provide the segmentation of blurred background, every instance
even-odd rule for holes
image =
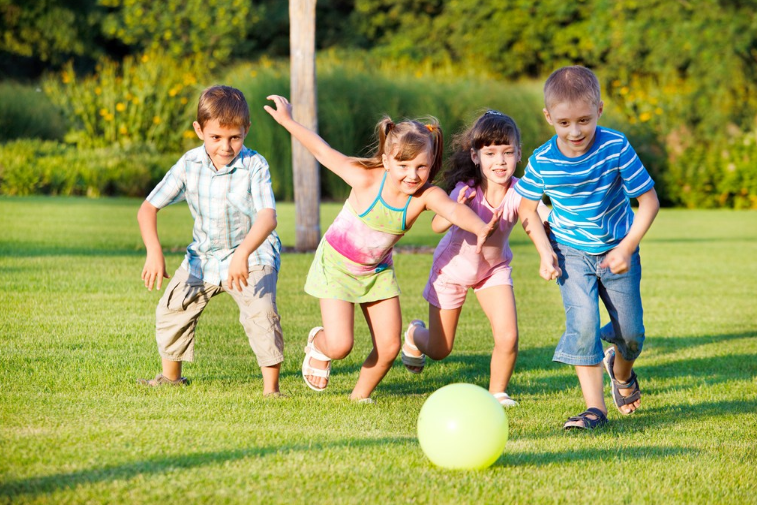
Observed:
[[[522,129],[524,160],[553,134],[542,115],[542,82],[554,69],[567,64],[587,65],[599,75],[606,107],[600,124],[625,132],[655,180],[662,205],[691,208],[757,208],[757,3],[753,0],[475,0],[317,0],[316,21],[319,131],[334,147],[348,154],[363,155],[379,118],[385,113],[397,118],[433,115],[441,121],[447,140],[488,107],[510,114]],[[200,144],[191,127],[200,91],[211,84],[228,84],[244,91],[251,109],[253,124],[246,145],[264,155],[270,164],[277,199],[293,199],[290,140],[288,134],[262,110],[267,94],[289,94],[289,14],[286,0],[0,0],[0,195],[145,196],[184,151]],[[347,187],[325,170],[321,178],[323,200],[345,198]]]

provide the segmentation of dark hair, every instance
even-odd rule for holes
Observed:
[[[598,79],[594,73],[588,68],[581,66],[567,66],[556,70],[549,76],[544,85],[544,94],[545,106],[547,109],[556,104],[564,102],[572,102],[585,101],[594,105],[598,105],[601,99],[600,86]]]
[[[207,122],[214,119],[218,120],[220,126],[227,127],[240,127],[247,128],[250,124],[249,107],[242,92],[237,89],[227,86],[218,85],[207,88],[203,91],[199,100],[197,114],[197,121],[202,129]]]
[[[376,126],[375,138],[371,156],[364,158],[351,158],[365,168],[379,168],[383,167],[382,155],[392,156],[399,161],[404,161],[413,159],[420,153],[426,150],[430,151],[432,159],[428,182],[432,182],[442,168],[443,152],[443,134],[437,119],[430,116],[422,121],[416,120],[406,120],[395,124],[389,116],[384,116]]]
[[[492,145],[512,145],[520,149],[521,140],[519,128],[512,118],[496,110],[488,110],[483,114],[469,127],[461,133],[454,136],[452,142],[453,153],[450,159],[449,166],[444,175],[441,186],[449,194],[458,182],[473,180],[476,186],[481,183],[482,175],[478,166],[474,164],[471,158],[471,150],[478,151],[484,147]]]

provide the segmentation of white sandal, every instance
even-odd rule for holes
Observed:
[[[404,345],[413,350],[419,351],[418,347],[412,344],[408,340],[408,333],[413,327],[413,326],[425,328],[426,327],[424,322],[420,320],[412,320],[404,334],[404,344],[401,350],[401,361],[410,373],[418,374],[422,372],[426,362],[426,357],[424,353],[419,356],[415,356],[409,355],[404,352]],[[420,370],[415,370],[411,368],[420,368]]]
[[[307,344],[304,349],[305,355],[302,365],[302,371],[303,379],[307,386],[313,390],[320,392],[325,390],[328,385],[328,380],[330,376],[331,364],[331,359],[320,352],[315,346],[313,341],[318,332],[323,330],[323,327],[318,326],[313,328],[308,335]],[[307,376],[322,377],[327,379],[327,385],[321,388],[314,386],[307,378]],[[326,369],[314,368],[310,363],[311,358],[329,363]]]
[[[500,392],[492,394],[503,407],[510,407],[519,406],[518,402],[514,400],[505,392]]]

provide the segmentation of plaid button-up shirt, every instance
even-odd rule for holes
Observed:
[[[185,153],[147,197],[147,201],[159,209],[186,199],[194,219],[193,242],[189,245],[182,265],[192,275],[212,284],[219,285],[228,279],[228,270],[233,254],[249,232],[257,214],[262,209],[276,209],[267,161],[258,153],[245,147],[231,163],[219,170],[215,169],[204,147],[200,146]],[[279,270],[281,243],[277,234],[274,230],[261,245],[249,256],[248,265],[267,265]]]

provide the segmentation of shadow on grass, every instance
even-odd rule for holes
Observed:
[[[675,447],[647,446],[624,447],[620,452],[614,452],[604,448],[590,448],[580,449],[572,448],[568,450],[557,452],[546,451],[540,452],[519,451],[515,452],[505,452],[493,466],[506,467],[519,467],[525,465],[538,466],[578,462],[590,462],[594,464],[599,462],[633,460],[633,459],[646,460],[654,458],[665,458],[698,453],[699,451],[695,449]]]
[[[757,337],[757,331],[727,334],[687,337],[647,338],[645,349],[654,351],[653,361],[665,360],[664,364],[647,364],[643,352],[636,370],[639,375],[643,391],[658,393],[692,388],[692,382],[644,389],[644,377],[665,378],[685,377],[694,379],[698,385],[703,384],[711,385],[736,380],[752,380],[757,374],[757,353],[694,358],[680,357],[674,355],[685,348],[688,352],[697,347]],[[380,384],[378,389],[394,394],[428,394],[444,385],[455,382],[466,382],[488,387],[490,362],[491,356],[487,353],[456,354],[454,350],[451,356],[441,361],[427,360],[426,370],[418,376],[408,377],[408,381]],[[553,345],[524,349],[520,351],[511,383],[513,392],[517,394],[542,394],[578,387],[578,381],[573,367],[552,361],[554,350]],[[531,378],[525,383],[518,379],[523,372],[542,372],[539,377]],[[410,375],[399,362],[392,369],[391,374],[402,373]]]
[[[66,473],[60,473],[42,477],[35,477],[0,483],[0,497],[14,499],[22,496],[28,498],[50,493],[63,489],[70,489],[80,486],[120,480],[128,480],[141,475],[149,475],[196,468],[249,458],[263,458],[267,456],[282,453],[320,451],[331,448],[382,446],[393,444],[405,444],[415,439],[408,437],[395,437],[391,438],[348,440],[341,440],[332,442],[310,443],[248,448],[244,449],[161,457],[128,463]]]

